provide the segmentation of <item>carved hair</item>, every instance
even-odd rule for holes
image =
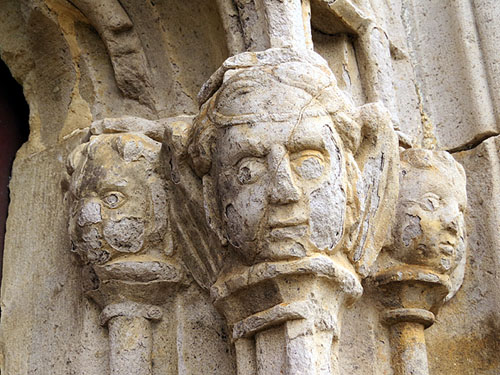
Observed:
[[[89,159],[93,159],[100,148],[104,145],[109,145],[124,161],[129,162],[135,161],[144,158],[150,162],[158,161],[160,154],[161,144],[142,134],[134,133],[119,134],[104,134],[91,137],[89,141],[80,145],[74,149],[68,157],[66,166],[67,172],[70,177],[79,165]],[[124,137],[129,141],[124,143]]]
[[[464,179],[466,178],[465,171],[463,167],[446,151],[438,151],[422,149],[408,149],[401,153],[400,157],[403,171],[405,165],[418,169],[428,170],[436,168],[444,174],[448,175],[454,172]]]
[[[218,91],[206,102],[202,106],[199,115],[195,118],[189,139],[188,152],[192,166],[199,177],[209,173],[212,165],[212,159],[216,145],[216,129],[244,124],[250,124],[262,121],[283,121],[291,119],[298,121],[303,118],[311,116],[329,115],[333,121],[335,129],[348,151],[355,154],[360,141],[361,127],[356,119],[356,113],[352,112],[353,104],[336,85],[336,79],[326,65],[313,64],[306,61],[280,62],[275,65],[260,65],[227,71],[224,76],[224,81]],[[263,97],[253,101],[253,113],[240,114],[236,113],[226,114],[219,104],[226,105],[235,99],[249,93],[255,87],[269,87],[270,85],[281,86],[279,93],[285,92],[292,97],[292,101],[281,100],[284,104],[279,107],[277,111],[271,112],[276,106],[266,106],[267,103],[273,103],[272,97]],[[310,106],[319,103],[324,110],[316,111],[311,111]],[[235,103],[242,103],[236,99]]]

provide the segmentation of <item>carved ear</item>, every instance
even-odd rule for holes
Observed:
[[[191,131],[192,121],[185,119],[166,122],[166,130],[163,145],[162,157],[164,161],[167,183],[172,192],[172,200],[170,206],[170,217],[175,237],[174,241],[184,263],[198,284],[205,289],[209,289],[215,281],[222,267],[223,255],[223,247],[217,235],[213,230],[207,219],[207,210],[205,206],[214,196],[210,191],[214,185],[207,179],[198,177],[191,165],[188,155],[188,144]]]
[[[362,276],[367,276],[370,267],[376,259],[386,239],[386,235],[393,217],[399,191],[398,176],[399,167],[398,148],[398,139],[392,127],[390,113],[379,103],[365,105],[360,108],[357,117],[361,132],[360,143],[354,154],[355,163],[359,169],[357,181],[351,183],[350,187],[353,191],[354,198],[359,205],[358,211],[353,215],[357,218],[349,233],[349,243],[348,254],[351,261]]]
[[[445,298],[444,303],[448,301],[455,295],[462,285],[465,273],[466,260],[467,256],[467,234],[465,229],[463,236],[464,236],[461,240],[459,244],[459,248],[456,250],[461,253],[461,257],[456,268],[453,271],[450,276],[450,288],[449,292]]]
[[[65,172],[61,181],[61,186],[65,194],[70,192],[71,186],[71,182],[72,176],[75,171],[87,156],[87,151],[88,143],[84,143],[77,146],[69,155],[66,160],[66,174]]]

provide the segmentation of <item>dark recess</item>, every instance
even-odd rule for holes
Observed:
[[[3,257],[5,230],[5,225],[8,211],[9,197],[9,193],[8,186],[11,174],[13,160],[17,151],[23,143],[27,141],[29,133],[29,109],[23,94],[22,88],[12,76],[8,68],[3,61],[0,60],[0,281],[2,276]]]

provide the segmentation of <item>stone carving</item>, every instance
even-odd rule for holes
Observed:
[[[384,302],[387,309],[384,314],[384,319],[390,327],[393,346],[393,366],[396,374],[428,374],[424,329],[433,324],[435,315],[442,304],[453,296],[461,285],[464,273],[466,241],[464,214],[467,204],[465,173],[461,165],[447,152],[421,149],[409,149],[401,152],[400,192],[392,234],[394,243],[389,247],[385,258],[381,256],[382,269],[375,277],[375,281],[381,288],[385,296]]]
[[[147,105],[152,108],[154,107],[154,100],[152,95],[148,64],[140,39],[133,27],[132,21],[118,0],[106,0],[101,2],[98,7],[92,0],[71,0],[72,3],[87,16],[92,25],[95,27],[107,48],[113,67],[116,81],[119,88],[125,97],[129,97]]]
[[[4,375],[132,373],[233,375],[238,374],[390,374],[394,373],[499,375],[500,270],[500,134],[500,1],[362,0],[184,0],[154,1],[106,0],[4,0],[0,6],[0,59],[0,74],[10,74],[21,84],[29,107],[30,136],[13,163],[2,271],[0,335],[0,372]],[[58,188],[68,153],[83,142],[69,162],[69,211]],[[463,285],[465,240],[463,214],[465,195],[463,172],[450,155],[467,169],[467,265]],[[398,117],[401,123],[400,145],[410,148],[419,143],[424,150],[407,150],[396,156],[394,137]],[[138,115],[155,121],[126,117],[95,122],[87,138],[87,127],[98,118]],[[357,105],[382,102],[357,108],[337,88],[350,90]],[[184,288],[183,265],[196,281]],[[69,253],[68,213],[76,253]],[[352,309],[345,308],[361,294],[361,286],[368,290]],[[118,187],[104,188],[116,176]],[[82,298],[82,279],[86,294],[97,303]],[[365,275],[370,275],[377,289],[373,291]]]
[[[316,16],[312,19],[313,26],[318,30],[330,35],[334,34],[345,33],[356,36],[354,42],[358,64],[362,77],[362,85],[367,102],[374,102],[381,101],[390,111],[394,128],[399,130],[399,122],[395,90],[392,82],[394,74],[392,64],[391,53],[399,59],[405,56],[405,52],[392,43],[387,33],[375,19],[375,13],[369,0],[311,0],[311,9]]]
[[[159,168],[161,143],[136,130],[147,127],[151,136],[158,133],[158,126],[146,120],[132,118],[100,120],[92,125],[90,140],[73,150],[68,160],[70,217],[69,230],[75,252],[79,254],[86,267],[87,281],[86,293],[102,307],[101,325],[108,324],[110,335],[110,362],[111,374],[151,374],[152,333],[150,321],[161,319],[162,311],[159,306],[180,287],[184,276],[182,269],[175,257],[170,228],[168,192]],[[112,133],[127,129],[127,133]],[[127,337],[135,337],[132,341]]]
[[[406,264],[423,266],[439,274],[451,275],[457,272],[455,283],[460,284],[463,273],[463,266],[465,259],[465,226],[464,217],[467,201],[464,169],[446,152],[419,150],[405,150],[401,156],[401,171],[400,194],[396,214],[396,224],[393,231],[394,245],[393,257]]]
[[[305,47],[309,49],[313,48],[311,35],[310,12],[310,1],[292,0],[286,2],[274,0],[234,0],[217,0],[218,6],[226,33],[227,44],[232,55],[246,51],[262,51],[270,48],[291,47]]]
[[[390,116],[377,104],[356,109],[337,87],[333,75],[323,60],[312,51],[288,49],[271,49],[263,52],[241,54],[227,60],[200,92],[201,110],[190,129],[183,125],[171,125],[166,138],[167,170],[174,184],[176,231],[187,244],[184,256],[186,265],[200,284],[210,289],[216,307],[225,315],[235,341],[239,374],[332,374],[337,372],[335,343],[338,337],[342,309],[362,294],[360,278],[364,276],[380,250],[397,196],[397,138],[391,127]]]

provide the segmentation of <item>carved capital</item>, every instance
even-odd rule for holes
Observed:
[[[280,327],[288,353],[282,358],[287,374],[315,374],[322,365],[335,370],[336,365],[330,363],[331,342],[339,336],[338,321],[343,308],[362,294],[360,279],[366,275],[382,246],[397,196],[397,138],[391,126],[390,115],[378,104],[356,108],[337,86],[335,78],[323,59],[312,51],[287,49],[271,49],[262,52],[241,54],[228,59],[200,91],[201,111],[187,130],[181,126],[170,125],[166,139],[167,169],[173,184],[177,233],[187,245],[185,253],[186,264],[200,284],[210,290],[216,307],[224,314],[236,340],[256,340],[254,345],[267,345],[275,340],[273,329]],[[296,351],[310,353],[309,359],[301,364],[289,354]],[[239,343],[238,358],[247,357],[250,346]],[[305,338],[300,342],[285,338],[292,331]],[[262,364],[263,373],[275,370]],[[267,361],[258,357],[253,360],[256,367],[260,361]]]

